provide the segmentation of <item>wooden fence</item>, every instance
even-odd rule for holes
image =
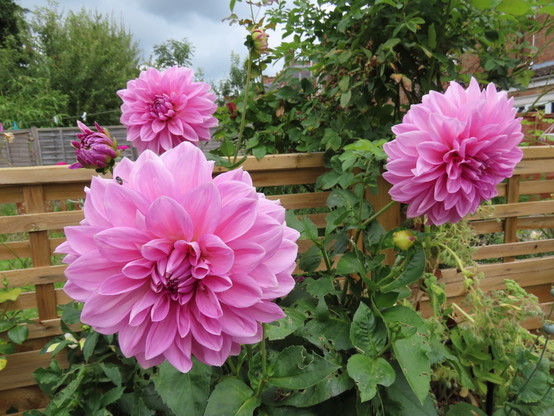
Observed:
[[[12,406],[19,411],[43,407],[47,399],[37,387],[32,373],[37,367],[49,365],[50,356],[38,352],[50,337],[61,334],[57,306],[71,300],[55,285],[65,281],[63,265],[52,265],[52,252],[64,239],[59,232],[65,226],[78,224],[83,217],[82,211],[55,211],[56,207],[68,200],[79,201],[84,197],[83,187],[88,185],[94,172],[87,170],[70,170],[62,166],[48,166],[0,169],[0,204],[15,203],[21,208],[17,216],[0,216],[0,234],[7,235],[8,241],[0,244],[0,260],[29,259],[30,268],[0,271],[0,279],[6,278],[10,287],[33,287],[36,288],[20,295],[16,301],[4,304],[8,310],[37,309],[38,317],[35,323],[29,326],[29,338],[16,352],[8,357],[7,367],[0,372],[0,414],[4,414]],[[475,259],[501,259],[496,263],[480,266],[487,276],[482,285],[485,289],[502,288],[504,277],[516,280],[530,292],[536,294],[544,305],[551,300],[548,294],[554,275],[554,238],[542,238],[536,241],[521,241],[531,230],[554,229],[554,200],[527,200],[554,193],[554,179],[547,179],[546,172],[554,172],[554,147],[525,148],[525,157],[516,169],[514,177],[499,186],[499,194],[506,197],[508,203],[496,205],[487,219],[476,215],[471,217],[472,224],[479,234],[501,233],[504,243],[479,248]],[[296,185],[300,192],[269,196],[280,201],[290,210],[325,207],[328,192],[313,192],[313,185],[319,175],[326,171],[322,154],[269,155],[260,161],[250,158],[243,165],[250,173],[256,186],[267,191],[273,186]],[[445,270],[443,274],[449,298],[458,300],[464,295],[462,277],[454,270]],[[401,223],[400,205],[395,205],[379,219],[388,230]],[[387,184],[381,180],[378,194],[369,196],[370,201],[377,210],[389,201]],[[326,213],[311,214],[312,220],[320,227],[324,227]],[[520,260],[516,256],[540,253],[545,257]],[[306,250],[307,242],[300,242],[301,250]],[[527,202],[520,202],[522,196]]]

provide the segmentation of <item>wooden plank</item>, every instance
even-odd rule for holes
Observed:
[[[544,201],[539,201],[516,203],[500,204],[491,206],[490,210],[486,210],[486,218],[483,213],[478,213],[464,217],[468,220],[475,220],[493,218],[515,217],[520,216],[537,215],[554,213],[554,200],[546,200]]]
[[[23,202],[23,192],[21,187],[10,186],[0,188],[0,204],[8,203]]]
[[[20,310],[36,308],[37,307],[36,298],[35,292],[24,292],[18,296],[17,301],[9,301],[3,304],[4,310]],[[63,288],[59,288],[55,289],[56,305],[63,305],[68,303],[73,300],[63,291]]]
[[[13,407],[21,411],[17,413],[11,413],[10,416],[22,416],[25,411],[42,408],[43,409],[48,403],[49,399],[47,395],[41,391],[37,385],[32,386],[20,387],[19,388],[0,391],[0,414],[5,415],[10,407],[13,411]]]
[[[48,367],[51,359],[51,353],[40,354],[40,350],[18,353],[9,355],[7,364],[2,373],[2,377],[0,377],[0,390],[7,390],[36,384],[33,374],[34,370],[40,367]],[[62,367],[68,366],[67,357],[62,353],[56,356],[58,361]]]
[[[63,332],[60,325],[60,318],[50,320],[36,321],[32,324],[28,325],[29,330],[29,334],[28,339],[44,338],[51,337],[62,334]],[[75,324],[73,325],[68,325],[69,328],[74,331],[79,331],[81,328],[81,324]]]
[[[57,266],[34,267],[34,268],[14,270],[4,271],[0,271],[0,278],[7,278],[9,287],[20,287],[39,284],[43,284],[61,282],[65,281],[64,271],[67,265],[55,265]]]
[[[0,228],[3,233],[12,233],[36,231],[58,230],[70,225],[78,225],[80,221],[85,217],[82,211],[66,211],[64,212],[57,212],[17,215],[19,216],[0,217]]]
[[[45,200],[49,201],[56,200],[77,199],[76,200],[85,198],[84,187],[90,185],[90,181],[85,182],[65,184],[56,183],[44,185]]]
[[[241,165],[243,169],[250,172],[254,171],[273,170],[277,171],[286,170],[291,170],[309,168],[320,167],[324,166],[324,153],[297,153],[295,154],[287,154],[267,155],[259,161],[253,156],[248,157],[246,161]],[[217,165],[214,169],[214,173],[220,173],[228,170]]]
[[[250,171],[254,186],[258,187],[271,186],[293,185],[315,183],[318,177],[327,171],[327,169],[320,167],[311,168],[295,170],[281,171]]]
[[[541,194],[545,193],[547,194],[554,193],[554,180],[535,180],[531,181],[522,181],[520,184],[520,195]]]
[[[520,218],[518,221],[518,226],[520,230],[533,229],[537,229],[554,228],[554,216],[543,216],[539,217]]]
[[[547,252],[554,252],[554,239],[549,239],[547,240],[539,240],[533,241],[517,242],[506,244],[499,244],[479,247],[476,253],[474,254],[473,259],[477,260],[493,258],[501,258],[507,256],[511,256],[535,254]]]
[[[509,204],[514,204],[519,202],[520,175],[515,175],[508,179],[507,183],[506,194],[506,202]],[[518,217],[509,217],[504,220],[504,243],[512,243],[517,241],[517,225]],[[511,256],[504,257],[504,262],[510,262],[515,260],[515,257]]]
[[[515,175],[520,175],[540,173],[545,173],[554,172],[554,165],[552,159],[546,159],[526,160],[524,159],[515,167],[514,172]]]
[[[282,195],[268,195],[267,198],[274,200],[280,200],[282,205],[287,209],[313,208],[318,207],[322,207],[326,206],[326,202],[330,192],[313,192],[311,193],[294,194]]]
[[[522,147],[523,153],[524,154],[523,159],[526,160],[539,159],[543,159],[547,158],[554,159],[554,146],[529,146],[527,147]]]
[[[34,268],[51,266],[49,238],[47,231],[30,231],[29,236],[31,258]],[[40,320],[57,318],[56,296],[53,283],[45,283],[43,284],[37,284],[35,288],[37,307]],[[46,209],[46,205],[44,197],[44,188],[40,185],[28,185],[23,188],[24,202],[27,214],[32,214],[43,213]]]
[[[375,212],[377,212],[392,201],[388,192],[392,186],[379,175],[377,182],[377,187],[379,190],[376,195],[366,191],[366,197],[373,207]],[[401,225],[401,208],[400,204],[396,203],[389,208],[382,214],[377,219],[386,231],[388,231]]]
[[[472,221],[468,224],[472,227],[476,234],[486,234],[498,232],[503,232],[503,226],[501,222],[496,220],[485,220],[483,221]],[[520,226],[521,228],[521,221]]]
[[[17,258],[26,258],[31,256],[30,245],[29,240],[25,240],[21,241],[9,242],[0,243],[0,260],[5,260]],[[60,244],[65,241],[65,238],[57,238],[49,239],[49,245],[50,253],[52,254],[56,247]]]

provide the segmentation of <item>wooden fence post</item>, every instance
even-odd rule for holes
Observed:
[[[514,175],[507,180],[506,195],[506,203],[518,203],[520,195],[520,175]],[[518,217],[509,217],[504,219],[504,243],[512,243],[517,242]],[[504,256],[504,262],[511,262],[515,261],[515,256]]]
[[[39,321],[58,318],[55,288],[53,283],[47,284],[36,284],[36,299],[39,317]],[[48,235],[48,231],[30,231],[29,236],[31,259],[34,267],[51,266],[50,247]],[[27,214],[42,213],[46,212],[46,203],[44,197],[44,189],[42,185],[28,185],[23,187],[23,198]]]

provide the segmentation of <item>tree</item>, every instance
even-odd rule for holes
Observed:
[[[154,45],[154,58],[151,57],[152,66],[158,69],[163,69],[178,65],[179,66],[192,67],[192,62],[191,60],[194,54],[194,47],[185,37],[181,41],[170,39],[158,45]]]
[[[31,27],[34,45],[38,53],[32,65],[35,76],[49,78],[52,88],[68,96],[66,112],[70,116],[64,123],[70,125],[85,112],[103,125],[119,123],[119,108],[121,103],[115,92],[125,87],[127,80],[137,77],[140,55],[140,51],[137,44],[121,22],[117,24],[112,17],[83,9],[77,13],[69,12],[65,15],[58,11],[55,4],[51,4],[49,8],[39,8],[35,10]]]
[[[223,102],[226,98],[238,96],[244,87],[245,83],[246,75],[245,65],[240,63],[240,55],[233,52],[231,52],[231,63],[229,73],[225,79],[221,80],[217,86],[213,85],[214,90],[218,96],[219,100]]]

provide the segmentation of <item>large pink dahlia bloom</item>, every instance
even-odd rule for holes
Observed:
[[[210,92],[210,85],[205,82],[193,82],[194,72],[188,68],[175,66],[161,72],[154,68],[149,68],[141,73],[137,79],[128,81],[127,88],[117,92],[123,101],[121,123],[128,127],[127,139],[141,152],[147,149],[152,150],[155,154],[160,154],[176,146],[183,141],[188,141],[196,144],[200,141],[208,141],[211,137],[210,128],[217,125],[217,120],[213,115],[217,107],[214,94]]]
[[[393,127],[394,140],[383,146],[389,157],[384,178],[393,185],[390,191],[391,199],[408,204],[407,217],[417,217],[425,214],[431,224],[439,225],[449,221],[455,223],[469,213],[475,212],[482,201],[492,199],[497,193],[496,185],[506,178],[511,176],[516,165],[522,159],[522,151],[518,146],[523,137],[521,130],[521,119],[515,119],[516,111],[513,107],[513,99],[508,99],[506,92],[498,92],[492,82],[482,92],[476,80],[472,79],[468,88],[464,90],[458,83],[452,82],[444,94],[433,92],[423,97],[422,103],[412,106],[403,119],[402,123]]]
[[[255,191],[248,173],[241,170],[228,171],[212,179],[213,162],[208,162],[201,151],[190,143],[183,143],[159,157],[150,151],[143,152],[135,163],[125,159],[114,168],[113,179],[93,178],[84,206],[85,218],[80,225],[65,228],[67,240],[56,251],[65,254],[67,284],[64,289],[71,297],[84,303],[81,320],[102,334],[118,333],[121,350],[128,357],[135,356],[143,367],[158,365],[166,359],[179,370],[185,372],[191,369],[191,355],[209,365],[222,365],[228,357],[239,353],[240,345],[259,342],[262,337],[262,324],[284,317],[282,310],[272,301],[289,293],[295,284],[291,274],[295,267],[298,232],[285,225],[285,209],[277,202],[269,200]]]

